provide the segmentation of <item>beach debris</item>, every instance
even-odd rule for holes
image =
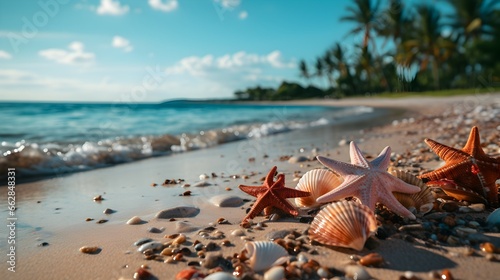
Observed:
[[[212,204],[218,207],[238,207],[244,204],[242,197],[231,195],[225,194],[221,194],[211,197],[209,200]]]
[[[490,226],[500,226],[500,208],[498,208],[488,215],[487,220],[486,218],[486,223]]]
[[[254,241],[252,242],[247,242],[244,247],[246,251],[246,255],[249,260],[249,264],[252,269],[257,272],[263,271],[273,266],[287,261],[281,257],[289,256],[287,252],[282,246],[270,241]]]
[[[184,218],[193,217],[194,217],[199,214],[200,210],[200,209],[195,207],[189,206],[178,206],[180,207],[175,207],[163,210],[157,213],[155,217],[158,219]]]
[[[104,200],[105,199],[101,196],[103,195],[100,195],[93,197],[93,200],[97,202]]]
[[[193,223],[186,221],[176,221],[175,224],[175,232],[179,233],[183,233],[192,232],[197,230],[201,228],[200,227],[193,224]]]
[[[139,217],[137,216],[133,216],[133,217],[129,219],[126,223],[126,224],[131,225],[137,225],[147,223],[147,222],[143,220]]]
[[[295,189],[309,192],[311,196],[295,198],[295,202],[298,207],[316,207],[322,205],[316,202],[316,199],[325,194],[329,192],[339,186],[343,181],[341,177],[334,173],[328,170],[322,169],[315,169],[307,172],[302,176],[297,185]]]
[[[414,194],[420,191],[419,187],[407,183],[391,175],[386,171],[390,161],[391,150],[389,146],[385,147],[378,157],[370,162],[364,157],[361,151],[357,146],[353,140],[350,145],[350,152],[351,164],[334,160],[320,156],[317,157],[322,164],[343,177],[344,180],[342,184],[333,190],[317,199],[317,203],[325,203],[352,196],[358,198],[362,204],[367,205],[373,212],[377,202],[380,202],[398,215],[411,219],[415,219],[415,215],[397,201],[392,192],[398,192]]]
[[[139,246],[149,242],[151,242],[154,240],[150,238],[142,238],[140,239],[135,242],[134,243],[135,246]]]
[[[431,189],[419,178],[412,174],[408,172],[397,169],[391,169],[387,172],[396,177],[409,184],[419,187],[420,191],[416,193],[412,194],[403,193],[399,192],[393,192],[394,197],[405,207],[411,211],[414,209],[421,214],[426,214],[432,210],[435,199],[432,194]]]
[[[309,238],[323,244],[351,248],[360,251],[363,249],[365,242],[371,234],[375,232],[377,228],[377,223],[373,211],[365,205],[351,201],[339,201],[328,205],[319,212],[314,219],[309,229]]]
[[[102,250],[99,247],[95,246],[84,246],[80,248],[79,251],[86,254],[97,254]]]
[[[106,208],[103,212],[103,213],[108,215],[116,212],[117,211],[109,208]]]
[[[483,196],[491,206],[498,207],[498,189],[496,185],[496,180],[500,179],[500,158],[489,157],[481,147],[479,131],[475,125],[471,130],[467,141],[464,147],[460,150],[442,144],[430,139],[425,139],[425,143],[442,159],[445,161],[445,165],[436,170],[425,173],[420,177],[426,180],[433,181],[443,179],[448,179],[452,180],[458,185],[464,188],[469,189]]]
[[[278,174],[276,182],[274,179],[274,175],[278,167],[274,166],[268,173],[262,186],[251,186],[241,185],[239,186],[240,190],[257,198],[257,200],[254,204],[251,209],[243,220],[244,221],[251,219],[260,214],[264,208],[271,206],[276,207],[294,216],[298,216],[298,211],[285,199],[289,198],[309,196],[309,192],[297,190],[285,187],[285,176],[282,174]]]

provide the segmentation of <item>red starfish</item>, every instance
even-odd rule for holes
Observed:
[[[254,218],[256,216],[265,208],[269,206],[277,207],[294,216],[298,215],[298,211],[286,200],[287,198],[304,197],[309,196],[310,192],[301,191],[285,187],[285,177],[283,174],[279,174],[276,182],[273,179],[277,169],[275,165],[268,173],[262,186],[250,186],[240,185],[239,188],[246,193],[255,197],[257,197],[257,200],[243,221]]]
[[[423,174],[421,178],[430,180],[451,179],[458,185],[474,191],[482,195],[493,206],[498,205],[498,191],[496,185],[496,180],[500,178],[500,158],[492,158],[485,154],[481,147],[478,128],[475,125],[471,130],[468,140],[464,147],[460,150],[444,145],[430,139],[425,139],[426,144],[441,158],[445,161],[445,165],[437,170]]]

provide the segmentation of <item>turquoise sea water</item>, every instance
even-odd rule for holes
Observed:
[[[343,122],[346,118],[371,113],[371,108],[363,107],[338,108],[334,107],[312,106],[225,104],[175,101],[158,104],[96,104],[74,103],[0,103],[0,167],[15,167],[26,175],[39,175],[90,169],[149,157],[210,147],[232,141],[265,136],[300,129]]]

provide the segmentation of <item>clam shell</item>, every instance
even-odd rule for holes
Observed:
[[[423,214],[427,213],[432,209],[435,199],[432,194],[431,188],[430,188],[420,179],[414,175],[408,172],[400,170],[393,169],[388,171],[392,175],[396,177],[409,184],[417,186],[421,189],[419,192],[413,194],[409,194],[397,192],[393,192],[394,197],[404,206],[408,209],[415,208],[419,213]]]
[[[359,251],[363,249],[364,244],[366,240],[377,228],[377,223],[373,211],[368,207],[362,204],[350,201],[339,201],[328,205],[319,212],[314,219],[309,229],[309,238],[323,244],[349,248],[352,248]]]
[[[328,170],[324,169],[315,169],[309,171],[302,176],[297,185],[294,189],[310,192],[310,196],[306,197],[295,198],[295,202],[297,206],[302,207],[316,207],[322,204],[316,202],[316,199],[339,186],[342,182],[342,180],[339,176],[332,172]]]
[[[265,270],[270,267],[273,266],[276,261],[279,261],[279,259],[288,255],[287,251],[281,246],[273,242],[269,241],[256,241],[254,242],[248,242],[245,244],[245,248],[248,254],[250,266],[253,270],[257,272]]]

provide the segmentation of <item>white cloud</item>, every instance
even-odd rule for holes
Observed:
[[[74,65],[88,65],[94,62],[95,57],[94,53],[86,52],[84,50],[84,44],[80,42],[76,41],[68,45],[68,50],[60,49],[48,49],[37,52],[42,57],[54,61],[61,64]]]
[[[115,0],[101,0],[100,5],[96,10],[98,14],[103,15],[121,15],[126,14],[129,10],[129,6],[125,5],[126,6],[122,6],[118,0],[114,1]]]
[[[123,37],[119,36],[114,36],[112,41],[112,45],[114,48],[123,49],[124,52],[129,52],[133,50],[133,47],[128,40]]]
[[[243,11],[239,13],[239,18],[242,20],[246,19],[248,17],[248,13],[247,11]]]
[[[177,0],[148,0],[149,5],[154,9],[166,12],[170,12],[178,8],[178,4]]]
[[[5,51],[1,50],[0,51],[0,59],[11,59],[12,57],[13,56],[9,53]]]

